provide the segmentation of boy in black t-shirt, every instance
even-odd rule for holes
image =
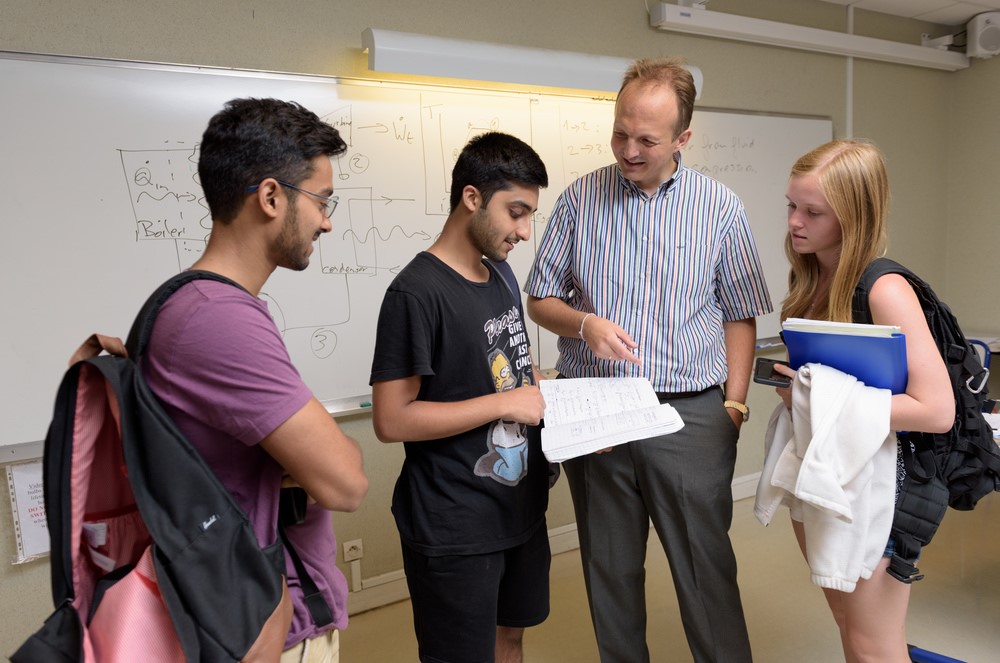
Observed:
[[[505,260],[517,242],[528,239],[539,188],[548,185],[545,167],[533,149],[515,137],[495,132],[476,137],[464,148],[453,169],[450,213],[440,237],[401,271],[387,290],[380,314],[372,372],[374,428],[382,442],[404,441],[406,458],[394,491],[392,509],[400,533],[421,661],[454,662],[520,658],[523,627],[539,624],[548,614],[549,549],[544,514],[547,505],[548,465],[542,454],[538,427],[545,405],[536,385],[517,285]]]

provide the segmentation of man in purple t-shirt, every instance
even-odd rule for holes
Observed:
[[[271,99],[236,99],[213,117],[202,139],[198,170],[213,223],[206,250],[192,268],[219,273],[242,287],[202,279],[185,285],[166,302],[156,319],[142,372],[166,409],[246,513],[262,546],[274,544],[281,484],[302,486],[311,499],[303,522],[285,531],[331,610],[334,622],[320,628],[312,621],[294,565],[286,564],[288,590],[250,654],[274,661],[282,648],[281,662],[301,661],[305,651],[327,648],[329,660],[338,660],[336,630],[346,626],[346,581],[334,564],[336,545],[328,510],[354,511],[368,490],[359,445],[342,431],[302,381],[291,362],[281,336],[258,292],[276,267],[305,270],[316,238],[332,229],[330,220],[334,207],[331,157],[343,153],[347,147],[335,129],[299,105]],[[283,642],[267,652],[264,642]]]

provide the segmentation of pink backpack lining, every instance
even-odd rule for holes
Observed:
[[[184,655],[168,611],[160,593],[151,556],[152,547],[148,546],[144,551],[135,568],[106,592],[88,627],[96,659],[102,663],[133,663],[137,661],[155,661],[159,663],[184,663]]]
[[[124,469],[125,465],[121,449],[120,422],[117,399],[98,369],[86,364],[81,367],[75,409],[71,467],[71,542],[75,606],[81,616],[87,616],[91,610],[90,603],[97,581],[110,570],[129,564],[137,564],[152,541],[136,506]],[[89,536],[84,533],[84,524],[96,525],[97,536]],[[111,559],[103,568],[94,560]],[[107,458],[106,462],[96,463],[95,458]],[[150,576],[155,576],[150,565]],[[94,407],[98,402],[104,407]],[[90,644],[85,636],[85,646]]]

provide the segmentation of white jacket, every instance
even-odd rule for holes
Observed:
[[[859,579],[869,579],[881,559],[890,531],[894,510],[896,455],[896,438],[889,429],[891,392],[866,386],[853,377],[821,364],[808,364],[800,368],[793,383],[791,416],[782,403],[772,413],[765,439],[765,461],[758,487],[754,512],[761,524],[768,525],[781,503],[790,507],[792,518],[803,523],[806,540],[806,556],[815,585],[851,593]]]

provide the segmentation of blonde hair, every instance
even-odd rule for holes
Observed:
[[[685,67],[683,58],[647,58],[634,61],[625,72],[619,94],[630,84],[634,82],[638,85],[663,85],[673,90],[677,98],[678,117],[675,129],[675,139],[689,127],[692,116],[696,91],[692,73]]]
[[[818,176],[819,187],[839,222],[842,236],[840,254],[827,297],[825,311],[820,310],[812,317],[842,322],[852,321],[851,303],[855,287],[863,271],[872,260],[885,254],[887,239],[886,225],[889,201],[889,190],[884,155],[874,144],[861,140],[834,140],[818,147],[801,157],[790,170],[792,178],[814,173]],[[792,249],[790,236],[786,234],[785,251],[791,266],[789,277],[789,293],[782,306],[781,319],[807,316],[817,296],[819,269],[815,254],[798,254]]]

